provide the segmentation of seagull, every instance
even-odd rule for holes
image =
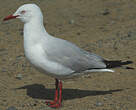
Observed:
[[[95,54],[84,50],[80,48],[74,44],[68,41],[58,38],[52,36],[52,35],[48,34],[44,27],[43,20],[43,15],[40,8],[35,4],[25,4],[21,6],[20,6],[14,14],[8,16],[3,19],[5,21],[12,19],[18,18],[19,19],[24,23],[24,29],[23,33],[24,39],[24,52],[26,57],[33,66],[38,70],[43,73],[53,77],[55,78],[55,83],[56,87],[55,92],[55,96],[53,101],[46,101],[46,104],[50,107],[54,108],[58,108],[61,107],[62,97],[62,80],[83,74],[86,74],[92,72],[114,72],[114,71],[110,69],[110,65],[107,60],[98,55]]]

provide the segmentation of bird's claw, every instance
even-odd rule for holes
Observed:
[[[49,107],[54,108],[58,108],[62,105],[56,102],[58,101],[47,101],[45,102]]]
[[[48,105],[52,105],[57,103],[57,101],[46,101],[45,103]]]
[[[58,103],[55,104],[49,105],[48,104],[49,107],[54,108],[58,108],[62,105]]]

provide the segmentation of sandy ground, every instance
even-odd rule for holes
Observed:
[[[14,13],[17,8],[21,5],[25,3],[35,3],[40,6],[43,12],[44,16],[44,22],[46,29],[50,34],[70,41],[76,44],[80,47],[84,49],[95,53],[100,55],[105,58],[112,60],[134,61],[128,66],[135,68],[136,64],[136,0],[4,0],[0,0],[0,15],[0,60],[0,110],[53,110],[47,107],[44,100],[52,100],[54,92],[54,79],[38,72],[31,66],[24,56],[22,30],[23,32],[23,24],[18,20],[13,20],[5,22],[2,21],[3,18],[8,15]],[[117,68],[114,73],[93,73],[88,76],[82,77],[68,81],[64,81],[63,90],[63,105],[60,110],[124,110],[136,110],[136,74],[135,69],[131,69]]]

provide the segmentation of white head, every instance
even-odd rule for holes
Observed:
[[[10,15],[4,18],[4,21],[7,20],[15,18],[19,18],[22,22],[26,23],[31,21],[34,20],[38,20],[36,19],[41,20],[43,20],[43,16],[41,11],[39,7],[35,4],[25,4],[21,6],[17,9],[17,11],[12,15]]]

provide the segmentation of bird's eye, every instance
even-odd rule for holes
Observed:
[[[19,13],[23,14],[27,11],[24,10]]]

